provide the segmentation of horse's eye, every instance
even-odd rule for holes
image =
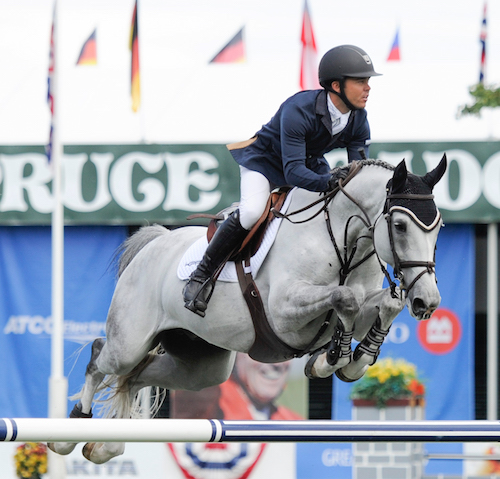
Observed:
[[[400,233],[402,233],[406,232],[406,223],[402,221],[396,221],[394,224],[395,230]]]

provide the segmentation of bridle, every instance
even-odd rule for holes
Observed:
[[[397,253],[393,233],[393,212],[398,211],[407,214],[413,222],[426,232],[430,232],[440,224],[441,216],[438,209],[435,218],[429,227],[417,218],[414,212],[401,206],[390,206],[391,200],[399,199],[408,200],[432,200],[435,196],[431,194],[393,194],[388,191],[383,211],[372,224],[367,212],[357,200],[344,189],[345,185],[358,173],[362,166],[357,162],[353,162],[350,172],[346,179],[339,179],[337,188],[327,193],[322,197],[305,207],[287,214],[283,214],[277,211],[273,210],[274,215],[287,220],[294,224],[301,224],[311,220],[323,212],[327,229],[341,266],[339,270],[340,279],[339,284],[343,285],[351,272],[369,259],[372,255],[376,256],[382,270],[389,284],[391,295],[395,298],[399,296],[397,292],[397,285],[384,265],[375,247],[374,233],[375,227],[382,216],[387,222],[390,247],[394,260],[393,275],[399,282],[399,291],[406,296],[424,274],[435,274],[435,261],[402,261]],[[347,219],[344,235],[344,246],[342,252],[333,234],[330,213],[328,207],[338,191],[342,192],[348,199],[358,207],[363,215],[353,215]],[[347,249],[347,241],[349,229],[351,222],[355,218],[360,219],[370,234],[358,236],[350,253]],[[353,264],[359,241],[363,239],[370,239],[373,244],[373,249],[359,260]],[[290,217],[313,207],[323,202],[321,208],[311,216],[301,221],[293,221]],[[418,274],[409,285],[405,285],[404,278],[404,270],[412,267],[424,267],[423,271]]]
[[[438,209],[434,219],[430,225],[427,225],[418,218],[413,211],[405,207],[396,205],[391,207],[389,202],[394,199],[413,200],[434,200],[434,195],[430,194],[426,195],[422,194],[392,194],[388,193],[386,199],[384,210],[376,220],[375,225],[383,215],[387,224],[390,247],[394,262],[393,271],[394,277],[399,280],[401,293],[407,296],[409,292],[420,278],[425,274],[435,274],[435,250],[433,261],[401,261],[397,253],[394,240],[393,225],[393,212],[400,212],[405,214],[421,229],[426,232],[430,232],[440,225],[441,219],[441,215]],[[424,268],[413,280],[409,285],[405,286],[404,269],[422,267]],[[387,268],[382,264],[379,254],[376,254],[385,276],[389,283],[393,297],[396,295],[396,283],[391,279]],[[374,249],[376,250],[375,240],[373,236]]]

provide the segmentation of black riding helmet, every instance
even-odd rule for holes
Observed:
[[[322,58],[319,65],[319,82],[322,87],[331,92],[339,95],[349,109],[354,110],[359,109],[351,104],[345,95],[344,90],[345,78],[365,78],[382,75],[374,71],[373,64],[368,54],[360,48],[353,45],[342,45],[333,48],[326,53]],[[334,81],[339,81],[340,85],[340,93],[335,92],[330,85]]]

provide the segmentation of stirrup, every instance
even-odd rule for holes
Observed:
[[[184,289],[185,290],[191,282],[195,282],[200,285],[196,293],[193,298],[189,300],[185,300],[184,306],[188,309],[201,317],[205,317],[205,312],[207,308],[210,299],[213,293],[214,288],[215,284],[211,277],[201,281],[196,278],[190,278]],[[203,297],[207,288],[210,288],[210,291],[205,300]]]

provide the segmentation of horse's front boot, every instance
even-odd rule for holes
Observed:
[[[196,270],[191,275],[183,290],[183,295],[186,308],[204,318],[207,307],[215,285],[214,275],[220,266],[222,266],[229,258],[233,252],[242,242],[248,231],[242,227],[239,218],[239,210],[237,210],[226,219],[218,229],[210,242],[204,255]]]
[[[309,359],[305,367],[305,375],[310,379],[327,377],[340,368],[350,363],[352,359],[351,343],[354,331],[346,332],[342,322],[338,319],[332,339],[329,345],[313,353]]]
[[[379,355],[381,347],[388,333],[390,328],[386,330],[382,329],[380,316],[378,316],[365,338],[358,344],[353,354],[353,362],[335,372],[338,378],[345,382],[352,382],[361,378],[369,367],[375,363]]]

